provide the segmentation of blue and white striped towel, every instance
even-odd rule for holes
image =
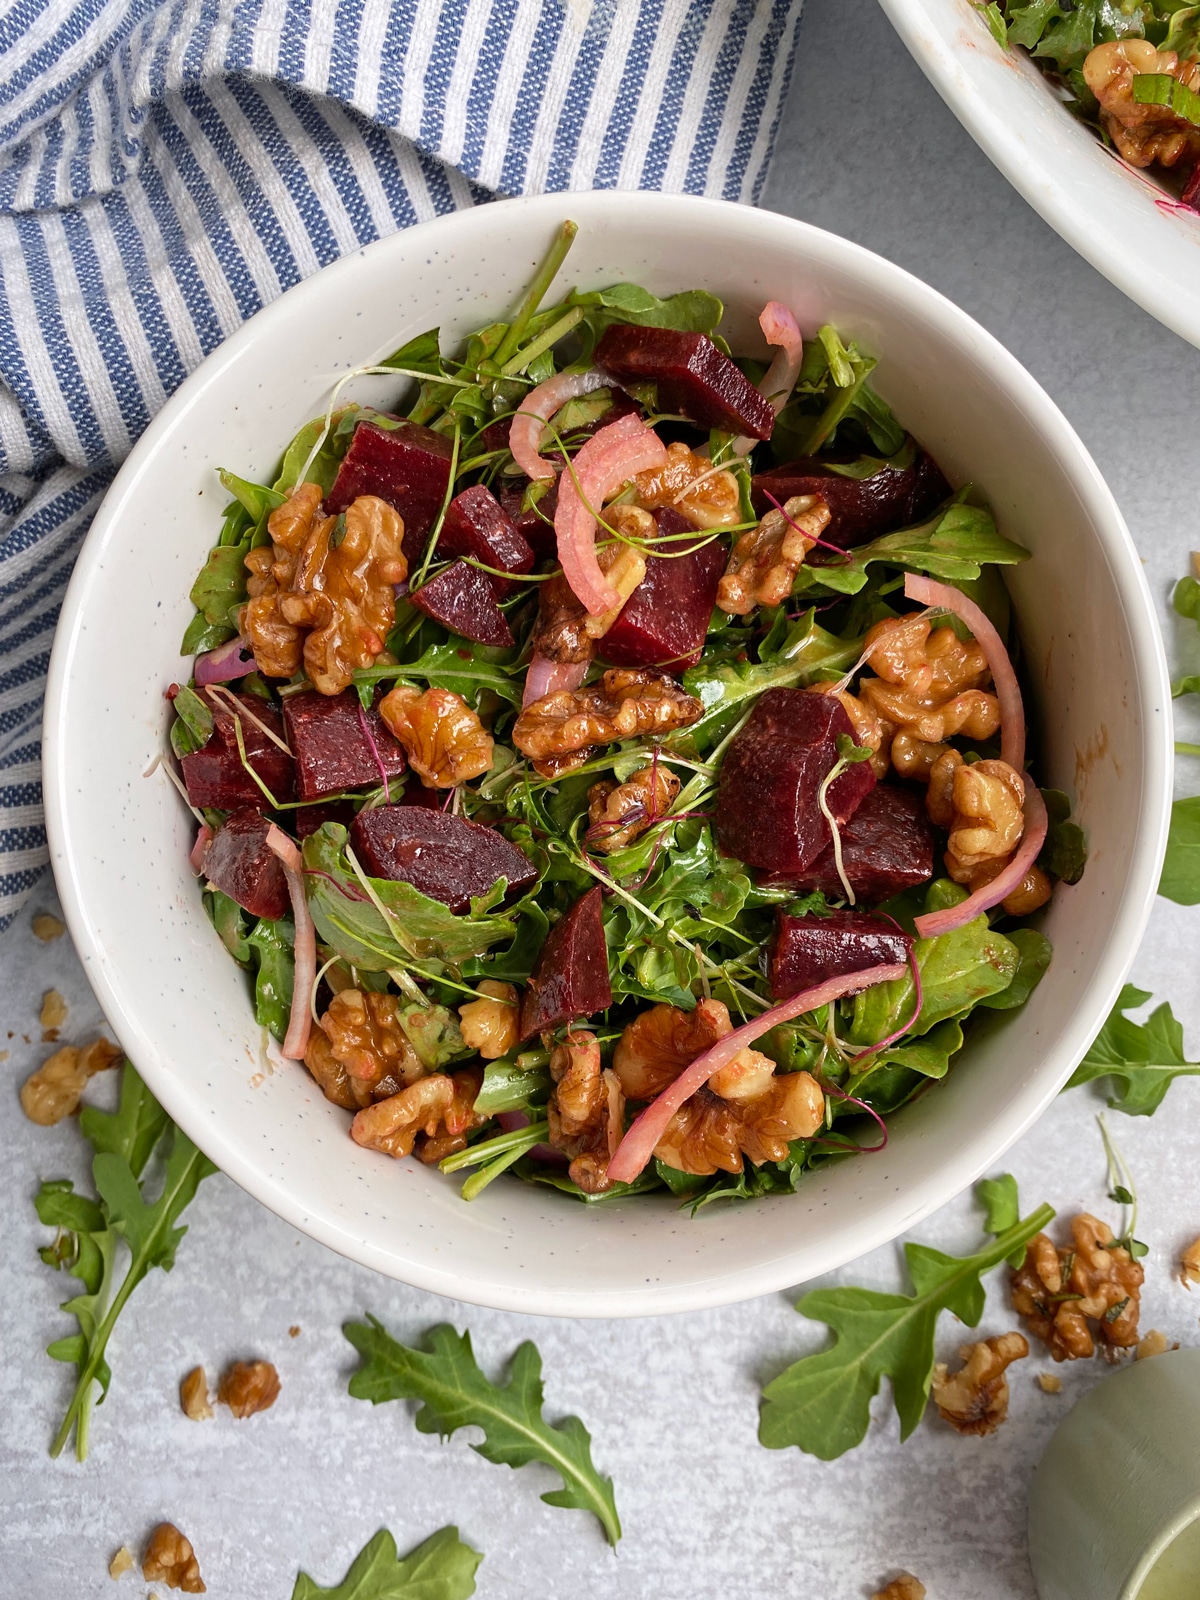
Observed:
[[[40,788],[40,716],[50,645],[67,577],[89,521],[132,442],[183,378],[246,317],[331,259],[399,228],[497,195],[595,187],[650,188],[756,201],[788,84],[801,0],[0,0],[0,776],[0,929],[10,921],[47,861]]]

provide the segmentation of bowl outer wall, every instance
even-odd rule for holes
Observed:
[[[167,404],[122,469],[93,525],[72,578],[52,657],[45,726],[47,808],[52,857],[68,922],[98,996],[121,1041],[168,1112],[232,1178],[294,1225],[355,1260],[425,1289],[480,1304],[533,1313],[606,1316],[672,1312],[741,1300],[828,1272],[908,1229],[984,1172],[1056,1094],[1103,1022],[1140,941],[1158,880],[1169,809],[1169,682],[1145,580],[1116,505],[1079,440],[1039,386],[996,341],[935,291],[865,250],[793,220],[717,202],[603,192],[505,202],[423,225],[375,244],[293,289],[220,347]],[[990,497],[1004,530],[1036,553],[1011,581],[1042,717],[1047,780],[1072,792],[1092,846],[1082,883],[1057,895],[1045,922],[1057,952],[1051,973],[1022,1011],[988,1020],[948,1080],[896,1119],[886,1152],[809,1174],[797,1194],[688,1216],[666,1195],[588,1208],[534,1186],[499,1182],[469,1206],[438,1172],[360,1151],[301,1067],[281,1066],[264,1078],[262,1044],[240,974],[214,936],[186,861],[194,824],[166,779],[141,777],[164,741],[163,686],[182,670],[177,645],[190,613],[186,592],[212,538],[225,497],[212,468],[225,463],[251,476],[270,472],[283,442],[324,403],[331,375],[439,322],[450,340],[516,301],[557,223],[568,214],[581,222],[570,278],[590,287],[625,277],[664,293],[700,281],[726,298],[735,342],[760,348],[754,313],[770,297],[792,304],[807,331],[828,318],[882,358],[879,388],[958,482],[972,477]]]
[[[1026,53],[1014,47],[1006,51],[994,39],[970,0],[879,0],[882,7],[930,82],[970,134],[1018,192],[1079,254],[1148,313],[1194,345],[1200,346],[1200,215],[1180,203],[1148,175],[1129,166],[1104,147],[1099,138],[1064,106],[1051,83]]]

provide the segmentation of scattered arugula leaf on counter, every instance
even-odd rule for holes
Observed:
[[[1004,1174],[998,1178],[982,1180],[977,1186],[977,1195],[986,1212],[984,1231],[996,1238],[1019,1224],[1020,1217],[1019,1196],[1017,1182],[1011,1174]],[[1009,1266],[1017,1270],[1023,1263],[1027,1252],[1023,1243],[1008,1258]]]
[[[1177,614],[1200,624],[1200,584],[1195,577],[1185,576],[1177,583],[1172,596],[1173,607]],[[1191,674],[1172,681],[1172,695],[1176,698],[1189,694],[1200,693],[1200,674]]]
[[[343,1581],[331,1588],[320,1586],[304,1572],[298,1575],[291,1600],[466,1600],[476,1592],[475,1575],[483,1556],[460,1539],[457,1528],[449,1525],[428,1538],[405,1557],[399,1559],[394,1538],[388,1530],[382,1528],[359,1553]]]
[[[1180,905],[1200,904],[1200,796],[1177,800],[1173,803],[1167,848],[1158,893]]]
[[[501,1385],[487,1379],[476,1362],[468,1333],[460,1335],[448,1324],[437,1325],[425,1337],[425,1350],[407,1347],[392,1337],[376,1318],[346,1325],[343,1332],[365,1360],[348,1385],[352,1396],[378,1404],[389,1400],[414,1399],[423,1402],[415,1420],[418,1431],[448,1436],[464,1425],[483,1428],[485,1440],[471,1447],[491,1462],[519,1467],[537,1459],[561,1475],[564,1487],[541,1496],[547,1504],[589,1511],[600,1521],[610,1545],[615,1545],[622,1534],[610,1479],[599,1474],[591,1459],[590,1436],[580,1420],[572,1415],[553,1425],[544,1420],[540,1354],[531,1340],[521,1344],[512,1358],[508,1383]]]
[[[1053,1219],[1054,1210],[1046,1204],[999,1234],[992,1244],[973,1256],[958,1258],[910,1241],[904,1249],[915,1293],[905,1296],[846,1286],[811,1291],[796,1306],[801,1315],[828,1324],[837,1337],[831,1347],[796,1361],[765,1388],[758,1437],[769,1448],[795,1447],[825,1460],[837,1458],[863,1441],[870,1421],[870,1403],[885,1375],[891,1380],[893,1400],[905,1440],[919,1424],[928,1400],[935,1358],[935,1332],[939,1313],[948,1309],[969,1327],[977,1326],[986,1303],[982,1276],[1010,1258]]]
[[[1128,983],[1123,989],[1105,1025],[1065,1087],[1069,1088],[1107,1079],[1110,1089],[1108,1107],[1133,1115],[1152,1115],[1163,1101],[1173,1081],[1178,1077],[1200,1076],[1200,1063],[1190,1063],[1183,1054],[1183,1030],[1167,1002],[1157,1007],[1142,1024],[1131,1020],[1123,1014],[1150,1001],[1152,995]]]
[[[114,1326],[130,1296],[154,1266],[169,1271],[186,1228],[176,1225],[203,1178],[218,1170],[167,1117],[128,1060],[123,1066],[118,1110],[112,1113],[85,1106],[80,1118],[81,1131],[94,1148],[93,1175],[98,1199],[76,1194],[69,1179],[43,1183],[35,1200],[39,1220],[60,1230],[55,1243],[40,1252],[47,1264],[64,1267],[82,1282],[85,1291],[62,1304],[80,1325],[77,1333],[54,1341],[47,1349],[52,1358],[74,1364],[78,1375],[72,1398],[49,1452],[57,1458],[75,1430],[77,1459],[86,1460],[91,1409],[106,1396],[112,1376],[105,1352]],[[149,1186],[142,1175],[156,1150],[162,1158],[162,1181]],[[125,1275],[116,1288],[120,1240],[129,1247]],[[148,1200],[147,1187],[155,1190],[156,1199]]]

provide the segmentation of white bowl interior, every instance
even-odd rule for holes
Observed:
[[[1046,396],[996,342],[933,291],[862,249],[793,221],[741,208],[679,198],[596,194],[503,203],[426,225],[376,244],[293,290],[215,353],[164,410],[121,473],[92,529],[72,583],[55,648],[46,723],[47,791],[53,861],[72,930],[116,1033],[171,1114],[232,1178],[299,1227],[353,1258],[417,1285],[469,1301],[534,1312],[609,1316],[669,1311],[749,1297],[832,1269],[907,1228],[982,1172],[1050,1100],[1093,1038],[1135,951],[1157,880],[1165,823],[1169,761],[1166,676],[1144,582],[1117,509],[1084,449]],[[760,347],[754,316],[769,297],[794,306],[807,332],[828,319],[880,357],[879,388],[956,482],[975,480],[992,500],[1003,531],[1035,552],[1011,583],[1044,732],[1045,779],[1073,794],[1092,849],[1080,886],[1058,892],[1045,924],[1056,950],[1052,970],[1025,1010],[987,1023],[946,1082],[896,1119],[887,1151],[812,1173],[796,1195],[706,1211],[693,1221],[666,1196],[589,1208],[537,1187],[501,1180],[470,1206],[438,1172],[361,1151],[346,1136],[347,1115],[326,1102],[300,1066],[278,1065],[268,1074],[244,979],[213,934],[186,861],[194,823],[163,775],[142,776],[165,740],[164,686],[188,668],[176,652],[190,609],[186,596],[227,501],[213,468],[264,477],[296,428],[323,408],[332,376],[437,323],[451,342],[514,303],[557,223],[569,213],[582,223],[568,277],[592,288],[624,277],[663,293],[700,283],[727,300],[736,345]]]
[[[1066,109],[1053,85],[1022,49],[1001,49],[971,0],[879,0],[912,54],[947,104],[1013,186],[1074,249],[1145,310],[1193,344],[1200,345],[1200,214],[1182,205],[1148,173],[1135,170],[1108,150],[1093,132]]]

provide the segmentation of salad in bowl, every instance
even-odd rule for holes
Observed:
[[[701,287],[661,298],[632,283],[555,292],[575,230],[567,223],[512,319],[481,328],[451,354],[434,328],[339,383],[326,409],[286,445],[269,484],[221,471],[232,501],[191,595],[196,610],[182,642],[193,676],[172,684],[169,769],[198,819],[190,860],[215,934],[242,968],[258,1021],[344,1114],[348,1134],[365,1152],[441,1165],[471,1200],[502,1174],[595,1202],[664,1189],[691,1205],[793,1190],[809,1169],[883,1147],[892,1113],[948,1075],[979,1016],[1023,1006],[1052,960],[1036,914],[1084,869],[1084,841],[1065,795],[1039,787],[1020,681],[1019,630],[1001,572],[1027,560],[969,484],[955,487],[870,385],[874,361],[827,324],[805,339],[791,308],[772,300],[759,318],[773,361],[745,359],[722,338],[723,303]],[[344,400],[344,384],[364,372],[395,384],[387,410]]]

